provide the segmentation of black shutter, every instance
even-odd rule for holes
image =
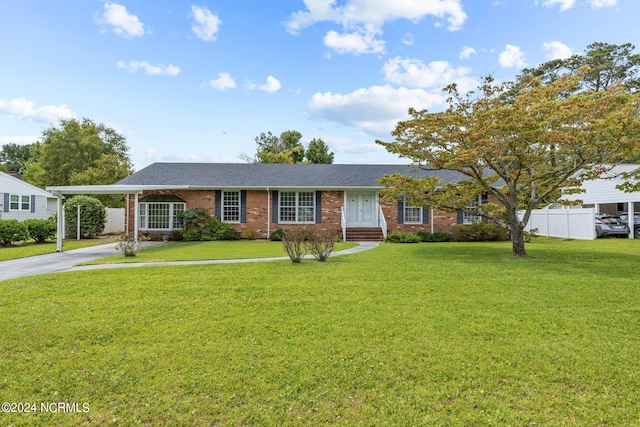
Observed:
[[[462,211],[457,211],[457,224],[463,224],[464,222],[464,212]]]
[[[240,219],[241,223],[246,223],[246,207],[247,209],[246,201],[246,197],[247,191],[243,189],[240,193]]]
[[[422,224],[428,224],[429,222],[429,209],[423,207],[422,210]]]
[[[279,211],[278,200],[278,191],[272,191],[272,223],[278,223],[278,219],[279,215],[278,216]]]
[[[316,191],[315,194],[315,223],[319,223],[318,224],[322,222],[322,192],[320,191]]]
[[[3,207],[4,212],[9,212],[10,208],[10,197],[9,193],[4,193],[4,209]]]
[[[218,220],[222,220],[222,191],[220,190],[215,190],[215,211],[214,215]]]
[[[404,201],[400,200],[398,202],[397,208],[398,206],[398,224],[404,224]]]
[[[31,195],[30,211],[31,213],[35,213],[35,209],[36,197],[35,195]]]

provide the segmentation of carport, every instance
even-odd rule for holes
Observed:
[[[92,185],[70,186],[52,186],[45,189],[57,197],[57,243],[56,252],[62,252],[63,228],[64,230],[63,217],[63,201],[66,195],[76,195],[80,194],[85,195],[117,195],[134,196],[133,222],[134,226],[133,232],[137,242],[139,227],[139,217],[136,212],[138,207],[139,196],[145,191],[154,190],[171,190],[187,188],[187,186],[135,185],[115,185]],[[125,223],[128,232],[129,219],[131,213],[130,203],[125,203]]]
[[[626,173],[631,173],[640,169],[640,165],[636,164],[628,164],[626,165],[619,165],[614,167],[599,178],[594,180],[585,181],[582,186],[585,192],[579,194],[565,195],[565,199],[574,201],[578,200],[582,200],[582,207],[588,208],[593,207],[596,213],[613,215],[628,214],[629,218],[630,238],[634,238],[633,227],[633,219],[634,213],[640,213],[640,192],[636,192],[626,193],[615,187],[625,182],[622,175]]]

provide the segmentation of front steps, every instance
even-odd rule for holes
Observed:
[[[381,229],[373,227],[351,227],[346,229],[346,241],[375,241],[379,242],[385,240]]]

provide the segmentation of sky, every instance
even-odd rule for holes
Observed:
[[[410,162],[386,152],[375,140],[393,141],[391,133],[397,122],[408,119],[408,108],[442,111],[446,98],[441,88],[455,82],[463,91],[475,89],[483,76],[491,75],[498,81],[514,80],[523,68],[531,68],[549,60],[582,53],[593,42],[640,45],[637,18],[640,14],[640,0],[216,0],[200,1],[162,0],[0,0],[0,144],[36,142],[47,128],[59,125],[60,118],[87,118],[110,127],[125,137],[136,171],[154,162],[243,162],[242,156],[254,156],[257,136],[266,131],[277,135],[289,129],[301,132],[304,146],[313,138],[322,139],[335,154],[335,163],[397,164]]]

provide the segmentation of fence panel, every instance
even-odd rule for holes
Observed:
[[[125,208],[106,208],[106,220],[105,229],[103,232],[104,234],[119,233],[125,230]]]
[[[596,238],[595,225],[595,208],[577,208],[575,209],[541,209],[532,211],[531,216],[525,230],[530,231],[537,228],[537,234],[541,236],[552,237],[558,237],[568,239],[575,239],[592,240]],[[519,217],[522,218],[522,212]]]

